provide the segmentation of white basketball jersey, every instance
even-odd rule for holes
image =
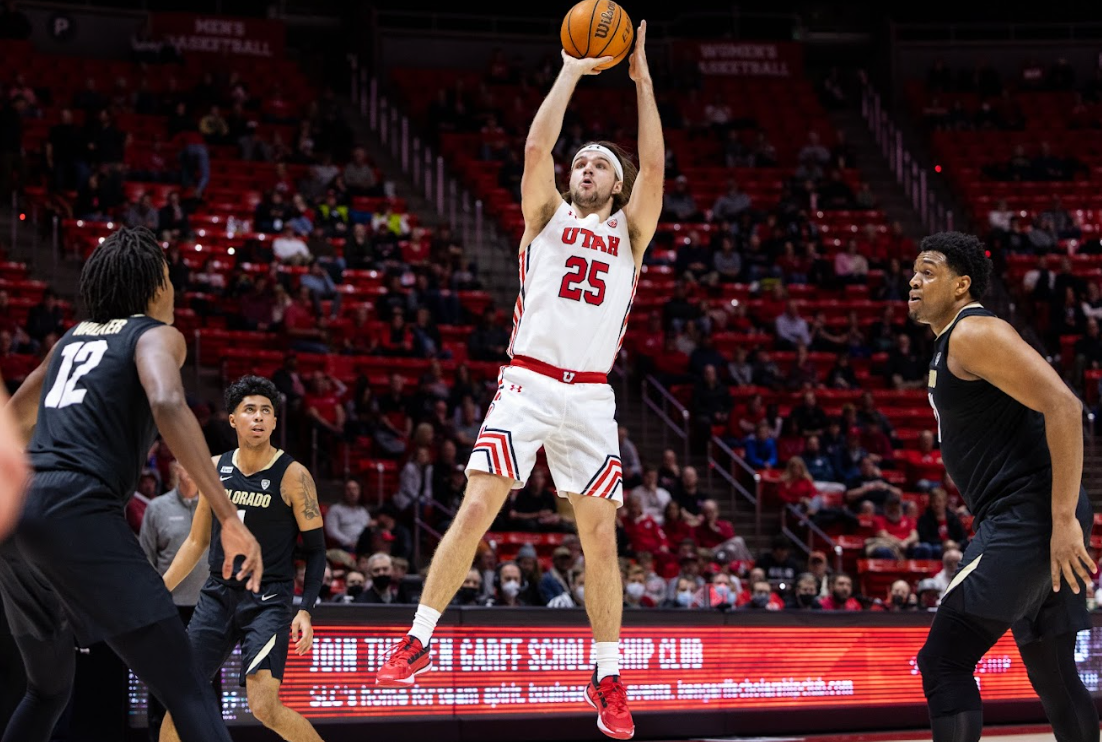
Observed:
[[[569,203],[563,201],[549,222],[520,255],[520,292],[515,306],[513,331],[509,351],[510,357],[525,356],[569,371],[608,373],[613,366],[626,329],[637,281],[636,266],[629,239],[627,219],[622,211],[615,212],[603,224],[596,213],[581,219]]]

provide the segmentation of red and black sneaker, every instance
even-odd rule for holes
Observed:
[[[605,735],[617,739],[632,739],[634,732],[634,723],[627,702],[626,690],[620,679],[619,675],[609,676],[598,682],[596,668],[586,689],[585,699],[590,706],[597,710],[597,726]]]
[[[429,648],[423,646],[420,640],[408,635],[391,649],[387,658],[376,674],[376,685],[387,687],[406,687],[414,684],[416,676],[431,669],[431,661]]]

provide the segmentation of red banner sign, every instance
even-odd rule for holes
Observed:
[[[799,43],[787,42],[702,41],[686,43],[681,51],[695,62],[701,74],[711,76],[765,77],[793,77],[802,75],[802,47]]]
[[[623,630],[621,667],[634,711],[696,711],[921,705],[925,703],[915,657],[926,638],[928,627],[701,626],[697,627],[628,627]],[[374,675],[386,652],[407,627],[322,624],[315,626],[315,644],[310,656],[300,657],[291,652],[280,695],[284,703],[312,719],[355,719],[492,714],[578,714],[585,708],[582,693],[593,666],[593,644],[587,627],[533,626],[440,628],[433,642],[433,668],[408,689],[384,689],[374,686]],[[1008,632],[985,657],[974,675],[985,700],[1036,699],[1014,642]],[[1077,655],[1082,676],[1097,691],[1099,660],[1092,645],[1102,637],[1102,629],[1081,633]],[[224,674],[227,717],[246,719],[243,689],[237,689],[238,668],[228,664]]]
[[[153,32],[185,53],[201,53],[260,58],[281,58],[284,52],[285,28],[283,22],[267,19],[239,18],[200,15],[189,13],[152,13]]]

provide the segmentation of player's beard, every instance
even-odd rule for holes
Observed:
[[[609,201],[611,197],[611,192],[603,194],[596,188],[592,189],[588,194],[581,191],[581,189],[577,187],[571,190],[571,198],[574,205],[587,209],[594,210],[599,208]]]

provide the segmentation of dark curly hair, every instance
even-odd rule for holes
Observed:
[[[232,415],[245,397],[252,396],[267,397],[277,411],[281,396],[275,384],[267,378],[252,375],[248,375],[240,378],[232,383],[225,391],[224,398],[227,412]]]
[[[924,238],[920,245],[920,251],[938,252],[945,256],[948,267],[959,276],[967,276],[971,278],[970,296],[977,301],[982,299],[990,283],[992,263],[983,244],[976,236],[954,231],[935,233]]]
[[[83,267],[79,282],[80,295],[91,320],[100,323],[147,312],[151,301],[166,284],[165,267],[167,263],[164,252],[153,233],[144,227],[130,228],[122,227],[107,237],[94,250]]]

